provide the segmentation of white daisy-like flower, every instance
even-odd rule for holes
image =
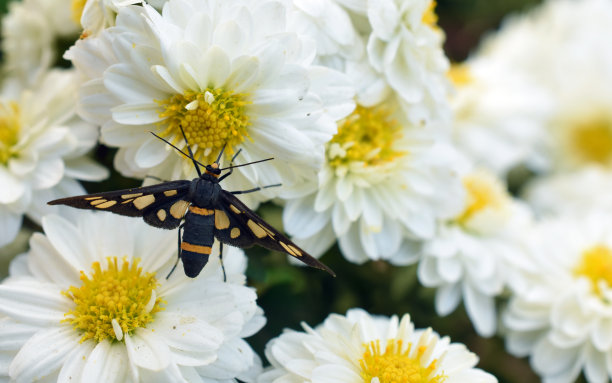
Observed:
[[[321,383],[354,383],[358,382],[379,383],[403,382],[456,383],[487,383],[498,382],[495,377],[475,367],[479,359],[462,344],[451,343],[448,337],[441,337],[430,328],[415,330],[408,314],[403,315],[400,321],[396,315],[391,317],[373,316],[360,309],[353,309],[348,311],[346,316],[332,314],[319,326],[313,329],[303,323],[305,332],[286,330],[283,334],[269,342],[266,347],[266,356],[272,366],[259,377],[258,383],[304,382]]]
[[[73,9],[75,18],[80,15],[79,20],[83,28],[82,37],[96,36],[104,29],[115,25],[116,16],[120,7],[135,4],[140,4],[144,0],[81,0],[79,1],[73,1]]]
[[[449,68],[449,62],[442,49],[444,34],[437,25],[437,16],[434,10],[436,4],[435,0],[417,0],[413,1],[395,0],[382,0],[378,1],[367,1],[367,18],[372,29],[367,44],[368,61],[371,65],[386,81],[387,85],[393,89],[400,97],[409,117],[413,123],[435,120],[440,118],[448,119],[447,95],[450,87],[446,75]]]
[[[235,165],[274,156],[274,161],[236,169],[225,185],[228,191],[280,183],[290,185],[305,177],[310,178],[323,159],[324,145],[337,130],[336,121],[345,116],[354,108],[352,87],[341,73],[312,65],[316,53],[313,41],[287,30],[285,5],[277,1],[210,0],[173,0],[166,3],[161,14],[148,5],[120,7],[115,26],[105,30],[96,38],[81,40],[66,55],[91,80],[82,88],[80,113],[84,118],[102,124],[102,140],[109,145],[120,147],[114,164],[122,173],[133,176],[155,175],[164,179],[186,178],[194,175],[192,162],[184,160],[170,147],[149,133],[156,132],[181,147],[185,146],[179,127],[183,128],[194,149],[196,159],[204,163],[212,163],[224,147],[227,160],[240,149]],[[284,188],[271,188],[259,193],[246,195],[244,199],[268,198],[282,192]]]
[[[508,150],[508,143],[518,148],[517,158],[539,156],[538,169],[555,172],[573,170],[593,164],[612,167],[612,50],[603,35],[612,34],[612,3],[606,0],[588,0],[582,1],[560,0],[546,2],[525,16],[509,18],[499,32],[487,39],[472,62],[481,63],[480,68],[474,67],[474,75],[484,82],[484,91],[477,89],[472,94],[473,105],[463,103],[457,113],[464,113],[468,118],[461,118],[465,130],[472,124],[478,126],[466,144],[479,154],[479,159],[486,161],[489,154],[496,159],[495,151]],[[498,139],[485,141],[485,134],[478,131],[488,129]],[[487,79],[485,72],[487,67],[495,73]],[[489,110],[493,118],[486,117]],[[498,144],[505,139],[507,144]],[[478,150],[476,146],[488,148]],[[497,108],[502,112],[495,114]]]
[[[83,121],[76,115],[75,106],[79,77],[74,71],[57,71],[47,73],[36,87],[23,88],[18,80],[6,79],[0,97],[0,186],[0,247],[13,240],[19,229],[24,214],[38,223],[43,214],[57,211],[57,208],[47,206],[47,201],[68,195],[84,193],[83,189],[76,180],[96,181],[107,177],[106,170],[84,155],[90,149],[95,145],[98,135],[96,127]]]
[[[612,377],[612,330],[612,235],[610,231],[612,220],[609,215],[597,212],[541,222],[530,234],[529,259],[534,267],[524,275],[527,287],[514,293],[503,316],[507,349],[516,356],[529,356],[531,364],[545,383],[574,383],[582,370],[588,382],[608,382]]]
[[[352,115],[340,123],[338,134],[326,145],[326,162],[316,179],[302,190],[311,189],[298,197],[287,201],[284,211],[284,228],[298,244],[315,255],[320,255],[338,239],[341,251],[348,260],[357,263],[382,259],[397,265],[405,265],[416,261],[416,247],[413,240],[433,238],[438,220],[450,218],[459,213],[463,203],[463,188],[454,167],[455,153],[450,146],[442,143],[440,137],[428,127],[411,125],[403,115],[403,110],[391,101],[369,109],[359,105]]]
[[[16,2],[10,2],[8,12],[2,19],[2,46],[4,70],[11,76],[19,78],[24,84],[31,85],[37,84],[45,74],[61,56],[57,51],[57,47],[62,40],[73,41],[77,39],[81,30],[78,19],[72,16],[72,6],[80,2],[77,0],[25,0]]]
[[[612,172],[605,168],[598,166],[588,166],[574,172],[561,173],[543,177],[539,177],[528,184],[523,197],[538,214],[543,216],[556,215],[570,215],[581,214],[587,211],[595,210],[612,212],[612,194],[608,192],[612,189]]]
[[[435,237],[424,244],[418,268],[418,278],[423,285],[437,288],[435,301],[436,311],[441,315],[447,315],[453,311],[463,299],[467,313],[480,336],[491,336],[496,332],[497,322],[495,298],[501,294],[522,266],[520,261],[525,257],[517,257],[517,253],[522,251],[520,238],[531,222],[529,210],[509,195],[504,184],[490,173],[480,170],[473,170],[462,176],[467,195],[466,203],[463,211],[455,217],[441,225]]]
[[[449,73],[457,91],[451,96],[451,103],[454,115],[453,124],[453,138],[458,147],[477,164],[501,176],[505,176],[508,171],[523,163],[533,169],[542,169],[547,161],[543,157],[543,146],[546,141],[546,133],[544,125],[552,112],[554,103],[551,96],[546,89],[539,87],[528,77],[509,68],[502,56],[492,57],[482,54],[477,54],[466,62],[452,67]]]
[[[176,232],[156,229],[132,218],[103,213],[77,212],[69,219],[53,215],[43,217],[44,234],[34,234],[30,241],[31,251],[13,261],[10,277],[0,285],[0,338],[11,342],[1,342],[0,348],[3,361],[0,373],[15,382],[50,381],[107,382],[195,381],[218,382],[253,381],[261,366],[259,359],[243,339],[259,330],[265,322],[262,312],[257,306],[255,290],[245,286],[246,258],[240,249],[231,248],[223,254],[227,281],[223,280],[218,254],[212,257],[198,278],[190,279],[177,270],[170,278],[165,279],[176,258]]]

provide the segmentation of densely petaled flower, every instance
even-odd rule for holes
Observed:
[[[38,222],[43,214],[57,209],[46,205],[47,201],[73,194],[83,193],[83,188],[74,180],[100,180],[106,176],[107,171],[83,155],[96,144],[97,129],[79,118],[75,112],[76,91],[80,83],[77,75],[72,71],[53,71],[45,75],[37,86],[30,88],[22,88],[17,81],[6,80],[0,98],[0,186],[0,246],[7,244],[16,236],[24,214]]]
[[[225,147],[225,164],[239,149],[243,150],[234,162],[240,164],[273,156],[275,160],[253,166],[238,168],[225,186],[229,191],[278,183],[289,185],[304,177],[311,177],[323,158],[324,145],[336,131],[336,121],[345,116],[355,107],[352,101],[353,92],[342,74],[326,68],[311,66],[316,53],[311,40],[287,31],[284,4],[275,1],[211,0],[174,0],[166,3],[161,14],[148,5],[120,7],[115,27],[104,30],[98,37],[78,42],[67,54],[76,66],[91,79],[81,91],[81,115],[102,125],[102,141],[119,148],[115,164],[121,172],[135,176],[154,175],[164,178],[184,178],[195,174],[192,163],[184,160],[173,149],[148,133],[153,130],[180,147],[185,146],[179,127],[184,129],[199,161],[210,164]],[[283,191],[274,187],[256,195],[269,197]],[[252,193],[245,198],[257,198]]]
[[[416,331],[408,313],[399,320],[396,315],[390,318],[372,316],[360,309],[352,309],[344,316],[333,314],[328,317],[323,324],[313,329],[303,323],[305,332],[287,331],[269,342],[266,348],[266,355],[272,366],[259,377],[258,383],[304,382],[321,383],[355,383],[359,382],[376,383],[390,383],[394,382],[411,383],[481,383],[498,382],[494,376],[474,367],[478,361],[478,357],[467,350],[463,344],[451,343],[448,337],[441,338],[430,329]]]
[[[423,285],[437,288],[436,297],[436,310],[441,315],[446,315],[452,312],[463,299],[468,315],[472,321],[477,332],[483,336],[491,336],[495,333],[497,322],[495,298],[500,295],[521,266],[521,261],[525,257],[517,257],[517,253],[522,251],[520,238],[531,222],[529,211],[517,201],[513,200],[507,193],[505,185],[492,175],[484,171],[472,171],[462,176],[467,195],[465,208],[459,215],[441,225],[435,237],[424,245],[418,271],[419,279]]]
[[[71,3],[78,3],[78,0],[23,0],[23,1],[9,3],[9,12],[2,18],[2,46],[4,70],[12,76],[16,77],[24,84],[35,86],[61,55],[57,53],[57,46],[65,45],[59,41],[66,39],[69,43],[77,39],[81,30],[78,20],[73,18],[71,12]]]
[[[610,230],[612,223],[610,216],[598,212],[542,222],[532,233],[528,255],[533,267],[524,276],[525,288],[515,291],[503,316],[508,351],[518,356],[529,356],[534,370],[541,375],[543,383],[553,383],[574,382],[582,370],[589,382],[608,382],[612,377],[612,299],[612,236]]]
[[[612,50],[603,35],[612,33],[612,3],[605,0],[588,0],[582,1],[561,0],[547,2],[524,17],[515,17],[506,21],[499,33],[486,40],[472,63],[482,63],[481,68],[475,68],[474,74],[483,89],[467,90],[472,94],[470,106],[464,99],[458,111],[462,128],[467,136],[462,139],[477,155],[485,164],[491,156],[497,162],[509,159],[513,161],[539,159],[535,165],[540,170],[559,171],[574,170],[590,164],[599,164],[612,169]],[[515,159],[507,158],[508,143],[520,149]],[[494,68],[492,77],[485,75],[484,67]],[[477,127],[475,131],[469,132],[471,126]],[[506,169],[513,163],[503,164]]]
[[[260,367],[259,360],[243,338],[259,330],[265,321],[255,302],[257,296],[253,290],[244,286],[246,259],[240,250],[232,248],[223,255],[228,282],[223,282],[219,259],[214,255],[197,279],[188,279],[179,267],[170,278],[165,279],[176,257],[176,232],[159,230],[131,218],[102,213],[80,212],[70,220],[53,215],[42,218],[45,234],[35,234],[30,241],[31,251],[13,262],[10,276],[0,287],[0,312],[3,316],[0,326],[0,349],[3,360],[1,373],[17,382],[30,382],[37,379],[88,382],[178,382],[182,381],[233,382],[236,377],[249,382]]]
[[[98,35],[104,29],[115,25],[115,19],[119,8],[125,6],[142,2],[142,0],[73,0],[73,17],[80,21],[83,28],[82,38]],[[75,5],[78,3],[81,7]]]
[[[340,123],[338,134],[326,145],[326,162],[316,181],[311,183],[309,192],[297,198],[288,200],[284,212],[285,229],[306,250],[318,255],[328,249],[337,238],[344,257],[355,263],[383,259],[395,264],[407,264],[415,261],[414,239],[427,239],[433,237],[438,219],[450,218],[461,210],[463,193],[459,178],[453,168],[454,152],[449,146],[435,141],[439,138],[428,127],[414,126],[407,121],[401,109],[391,101],[372,108],[360,106],[346,119]]]

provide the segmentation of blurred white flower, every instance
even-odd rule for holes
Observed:
[[[302,382],[323,383],[351,383],[358,382],[387,383],[394,382],[469,383],[487,383],[498,382],[495,377],[475,367],[479,357],[467,350],[463,344],[451,343],[448,337],[440,338],[431,328],[416,331],[408,313],[399,320],[397,316],[390,317],[373,316],[360,309],[352,309],[344,316],[332,314],[319,326],[313,329],[302,323],[305,332],[286,330],[283,334],[269,342],[266,347],[266,356],[272,366],[259,377],[258,383]]]
[[[75,0],[24,0],[9,3],[8,12],[2,19],[2,38],[3,68],[10,76],[18,78],[24,85],[35,86],[40,82],[45,74],[62,55],[57,50],[58,45],[63,45],[59,41],[66,40],[70,43],[78,38],[81,28],[78,22],[72,15],[72,6],[79,3]]]
[[[465,208],[462,213],[441,225],[435,237],[424,244],[418,270],[419,281],[425,286],[437,288],[435,304],[438,315],[449,315],[463,299],[467,313],[480,336],[491,336],[496,332],[497,320],[495,298],[501,294],[522,266],[521,261],[524,257],[517,257],[517,253],[523,251],[520,239],[531,223],[531,217],[528,209],[509,195],[504,184],[494,176],[486,171],[473,170],[462,176],[467,195]]]
[[[107,170],[83,155],[95,145],[98,135],[96,127],[85,122],[76,115],[75,108],[79,78],[74,71],[57,71],[48,72],[35,87],[25,88],[14,78],[6,79],[0,97],[0,201],[0,247],[13,240],[20,227],[24,213],[38,223],[43,214],[57,211],[57,208],[45,205],[49,200],[85,192],[76,180],[96,181],[107,177]]]
[[[198,278],[192,280],[177,270],[168,280],[166,276],[176,257],[176,231],[163,231],[137,222],[132,218],[88,212],[77,212],[69,219],[53,215],[42,218],[45,234],[35,233],[30,240],[31,251],[13,261],[10,277],[0,285],[0,337],[5,340],[0,344],[3,360],[0,375],[17,382],[29,382],[42,378],[55,381],[108,382],[196,381],[219,382],[252,381],[261,368],[261,362],[243,338],[252,335],[263,326],[265,319],[256,304],[256,293],[245,285],[246,258],[240,249],[232,248],[224,256],[227,283],[223,281],[218,255],[212,258]]]
[[[116,16],[120,7],[135,4],[140,4],[144,0],[80,0],[80,4],[82,8],[74,10],[74,15],[80,22],[83,29],[82,37],[84,38],[97,35],[104,29],[115,25]],[[73,4],[77,3],[75,0]]]
[[[612,49],[605,36],[612,34],[612,3],[606,0],[559,0],[545,2],[528,14],[509,18],[498,33],[485,40],[480,50],[468,63],[475,83],[459,87],[456,111],[458,115],[460,140],[485,167],[490,161],[494,167],[504,170],[525,159],[532,168],[554,172],[574,170],[593,163],[612,168]],[[510,144],[518,149],[514,155],[509,154]]]
[[[178,126],[183,127],[199,161],[210,164],[224,147],[227,160],[238,150],[243,150],[234,163],[239,164],[274,156],[275,160],[253,166],[237,168],[224,186],[228,191],[279,183],[289,186],[303,178],[310,178],[322,162],[325,144],[337,130],[336,121],[345,116],[354,108],[352,87],[343,75],[327,68],[312,65],[316,51],[312,40],[288,31],[284,4],[275,1],[211,0],[167,1],[161,14],[148,5],[121,7],[114,26],[105,30],[97,37],[79,41],[66,55],[90,80],[81,90],[80,113],[84,118],[102,125],[102,141],[120,148],[114,161],[117,169],[129,176],[155,175],[166,179],[187,178],[195,174],[192,164],[148,132],[157,132],[180,147],[185,145]],[[273,188],[245,196],[246,203],[283,193],[284,188]]]
[[[326,145],[326,162],[317,179],[302,190],[303,194],[287,201],[284,211],[284,228],[301,247],[317,256],[327,250],[337,239],[342,252],[347,259],[356,263],[382,259],[398,265],[405,265],[416,261],[417,247],[413,241],[433,238],[438,220],[452,217],[460,211],[463,203],[463,191],[460,180],[454,169],[454,151],[429,127],[411,125],[403,115],[403,111],[392,100],[372,108],[359,106],[352,115],[340,123],[338,134]]]
[[[529,183],[523,196],[537,214],[542,216],[557,215],[571,215],[580,214],[593,210],[612,212],[612,173],[607,169],[597,166],[588,166],[573,172],[556,174],[545,177],[538,177],[533,182]]]
[[[530,231],[529,259],[533,267],[523,275],[527,288],[515,291],[503,315],[507,349],[516,356],[529,356],[532,366],[545,383],[575,382],[582,369],[588,382],[608,382],[612,377],[610,362],[612,355],[612,236],[610,231],[612,220],[608,214],[592,213],[541,222],[534,230]]]

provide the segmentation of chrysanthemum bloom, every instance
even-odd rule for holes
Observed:
[[[523,276],[527,287],[514,293],[503,316],[507,349],[516,356],[529,356],[532,366],[545,383],[574,383],[582,370],[589,382],[608,382],[612,377],[610,362],[612,358],[612,259],[612,236],[610,229],[612,222],[610,216],[598,212],[542,222],[532,233],[529,258],[534,267]]]
[[[465,207],[460,214],[440,226],[434,238],[424,244],[418,270],[419,281],[425,286],[437,288],[435,304],[438,314],[446,315],[452,312],[463,299],[467,313],[480,336],[491,336],[495,333],[497,322],[495,298],[500,295],[521,266],[521,261],[525,257],[517,257],[517,253],[522,251],[520,238],[531,222],[529,210],[509,195],[504,184],[494,176],[484,171],[474,170],[463,175],[463,182],[467,195]]]
[[[517,155],[525,157],[539,156],[538,168],[554,172],[578,169],[588,164],[598,164],[612,169],[612,50],[606,40],[600,36],[612,34],[612,3],[606,0],[588,0],[582,1],[561,0],[546,2],[525,16],[510,18],[498,33],[487,40],[474,61],[486,60],[482,64],[491,67],[491,62],[496,63],[498,76],[506,78],[500,82],[513,81],[512,88],[524,87],[521,97],[514,96],[515,92],[506,93],[494,79],[482,87],[486,89],[494,87],[503,92],[493,100],[489,91],[477,90],[473,101],[475,106],[467,105],[462,109],[466,111],[473,107],[478,113],[463,122],[469,122],[473,117],[475,125],[488,124],[493,130],[491,135],[500,134],[497,142],[514,136],[513,142],[522,152],[531,147],[531,153]],[[480,146],[480,158],[486,161],[490,155],[494,156],[499,144],[492,148],[483,138],[480,144],[473,142],[472,148]],[[495,108],[481,108],[492,103],[499,103],[504,114],[495,113]],[[491,117],[504,122],[504,116],[515,115],[508,121],[512,126],[494,121]],[[492,112],[490,116],[481,114],[488,109]]]
[[[344,382],[390,383],[394,382],[411,383],[489,383],[498,382],[494,376],[474,367],[478,361],[478,357],[466,349],[463,344],[451,343],[448,337],[440,338],[431,328],[423,330],[415,330],[408,314],[404,315],[400,321],[396,315],[390,318],[373,316],[360,309],[352,309],[344,316],[332,314],[319,326],[313,329],[303,323],[305,333],[288,330],[278,337],[270,341],[266,347],[266,355],[272,366],[259,377],[258,383],[303,382],[321,383]]]
[[[53,71],[47,73],[35,87],[23,89],[14,78],[6,79],[0,97],[0,247],[13,240],[20,227],[24,214],[39,223],[43,213],[57,211],[54,207],[47,206],[47,201],[73,194],[82,194],[84,190],[76,180],[99,180],[106,177],[107,171],[83,155],[95,145],[98,136],[96,127],[85,122],[78,117],[75,112],[76,91],[80,83],[77,75],[72,71]]]
[[[8,12],[2,19],[2,37],[3,69],[12,76],[17,77],[22,83],[35,86],[61,56],[61,52],[57,51],[58,46],[66,46],[77,39],[81,30],[78,20],[72,17],[71,4],[78,3],[79,0],[25,0],[17,2],[10,2]]]
[[[104,29],[115,25],[116,16],[120,7],[129,5],[142,3],[142,0],[73,0],[72,15],[75,20],[79,22],[83,29],[81,37],[86,38],[97,35]]]
[[[336,121],[345,116],[354,108],[353,91],[341,73],[312,65],[316,52],[312,40],[287,30],[284,4],[274,1],[210,0],[173,0],[166,3],[161,14],[148,5],[121,7],[114,27],[105,30],[97,37],[80,41],[66,55],[90,80],[81,91],[80,112],[83,117],[102,125],[102,140],[109,145],[120,147],[114,164],[122,173],[133,176],[155,175],[167,179],[192,177],[195,173],[191,162],[185,161],[170,147],[150,134],[151,130],[182,148],[186,145],[180,131],[181,126],[194,149],[196,159],[205,164],[213,162],[225,147],[224,165],[239,149],[243,150],[233,163],[238,164],[274,157],[274,161],[236,169],[225,185],[225,189],[234,190],[279,183],[288,186],[305,177],[310,178],[323,159],[324,145],[337,130]],[[246,195],[244,199],[267,198],[282,192],[284,188],[272,188]]]
[[[105,213],[78,212],[70,220],[54,215],[43,217],[44,234],[34,234],[30,241],[31,251],[13,261],[10,277],[0,285],[0,336],[1,374],[16,382],[48,381],[103,382],[181,382],[185,381],[234,382],[236,378],[249,382],[261,367],[257,357],[243,338],[259,330],[266,321],[257,305],[255,292],[244,285],[246,261],[241,250],[232,248],[224,253],[227,283],[223,279],[218,257],[212,257],[198,279],[187,278],[179,267],[170,278],[166,277],[176,257],[176,232],[158,230],[134,219]]]
[[[326,162],[315,181],[311,182],[309,192],[298,198],[288,200],[284,210],[284,227],[301,246],[316,255],[323,254],[337,239],[344,257],[356,263],[382,259],[401,266],[416,261],[414,240],[432,238],[438,220],[452,217],[460,211],[463,199],[463,191],[459,178],[453,168],[454,152],[450,146],[437,142],[438,137],[430,127],[414,126],[409,123],[400,108],[391,101],[371,108],[360,106],[347,118],[340,123],[338,133],[326,146]]]

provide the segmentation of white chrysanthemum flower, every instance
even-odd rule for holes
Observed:
[[[455,153],[450,146],[436,141],[440,139],[429,127],[413,126],[404,118],[401,109],[390,101],[377,107],[369,108],[358,106],[355,112],[340,124],[338,134],[326,145],[326,162],[318,177],[309,186],[311,190],[298,198],[288,200],[284,212],[284,228],[300,246],[319,256],[338,239],[340,248],[346,258],[355,263],[382,259],[398,265],[405,265],[416,261],[415,239],[427,239],[433,237],[438,220],[452,217],[461,210],[464,195],[460,180],[454,169]]]
[[[70,43],[78,38],[81,29],[77,18],[72,17],[71,4],[75,5],[79,0],[24,0],[17,2],[10,2],[8,14],[2,18],[2,50],[4,57],[4,68],[7,73],[20,79],[24,84],[33,85],[37,84],[58,58],[57,46],[66,45],[58,42],[65,39]]]
[[[223,281],[218,255],[212,257],[198,278],[190,279],[177,270],[169,279],[165,279],[176,258],[176,232],[159,230],[131,218],[102,213],[78,212],[70,220],[54,215],[43,217],[43,228],[46,234],[34,234],[30,241],[31,251],[13,262],[10,276],[0,287],[0,312],[3,316],[0,326],[0,338],[12,341],[0,344],[3,360],[0,373],[17,382],[29,382],[43,378],[55,381],[106,382],[195,381],[218,382],[252,381],[261,367],[259,359],[243,339],[259,330],[265,321],[253,290],[245,286],[246,259],[241,250],[231,247],[224,257],[227,282]]]
[[[323,324],[313,329],[303,323],[305,332],[287,331],[269,342],[266,348],[266,355],[272,366],[259,377],[258,383],[302,382],[315,383],[353,383],[357,382],[380,383],[402,382],[457,383],[487,383],[498,382],[495,377],[479,369],[474,368],[478,361],[478,357],[467,349],[463,344],[451,343],[448,337],[441,338],[431,328],[416,331],[408,313],[399,320],[397,316],[387,317],[372,316],[361,309],[352,309],[344,316],[333,314],[328,317]]]
[[[612,173],[607,169],[596,166],[589,166],[575,172],[564,173],[537,178],[527,186],[524,197],[533,209],[540,215],[545,216],[550,215],[579,214],[593,210],[612,212],[612,193],[608,192],[612,189]]]
[[[529,254],[533,267],[524,277],[528,287],[514,293],[503,316],[508,351],[518,356],[529,356],[533,367],[545,383],[574,383],[582,370],[589,382],[608,382],[612,377],[610,363],[612,357],[612,235],[610,230],[612,220],[608,214],[595,213],[542,222],[531,234]]]
[[[454,115],[453,126],[454,140],[464,153],[480,166],[502,176],[517,165],[526,164],[533,169],[543,168],[546,159],[542,158],[543,143],[547,140],[544,125],[549,117],[553,106],[553,101],[546,89],[537,87],[531,79],[509,69],[502,56],[493,58],[485,55],[477,55],[464,63],[453,66],[449,74],[456,88],[456,92],[451,96],[451,103]]]
[[[75,17],[78,16],[80,10],[80,22],[83,29],[82,37],[96,36],[104,29],[115,25],[116,16],[120,7],[129,5],[142,3],[142,0],[73,0]],[[80,9],[77,8],[76,4],[80,4]]]
[[[521,266],[521,257],[517,257],[517,253],[523,251],[519,239],[531,222],[529,211],[517,201],[512,199],[502,182],[488,172],[482,171],[473,171],[463,175],[463,181],[467,194],[467,200],[463,212],[441,225],[435,237],[424,244],[418,270],[419,281],[425,286],[437,288],[435,304],[438,314],[446,315],[452,312],[463,299],[468,314],[477,332],[482,336],[491,336],[496,332],[497,320],[495,298],[501,294]]]
[[[212,0],[174,0],[166,3],[161,14],[148,5],[121,7],[116,20],[116,26],[105,30],[96,38],[80,41],[68,53],[68,58],[91,79],[82,90],[81,115],[102,125],[102,141],[119,149],[115,164],[122,173],[134,176],[155,175],[165,179],[184,178],[195,175],[192,163],[184,160],[170,147],[148,133],[154,131],[181,147],[185,146],[179,127],[183,128],[195,151],[195,158],[204,163],[212,163],[224,147],[227,160],[238,150],[243,150],[234,163],[239,164],[274,156],[275,160],[253,166],[237,168],[224,187],[231,190],[278,183],[289,185],[305,177],[310,178],[322,161],[324,145],[337,130],[336,121],[345,116],[354,108],[352,88],[342,74],[326,68],[311,65],[316,53],[312,40],[287,31],[285,9],[282,3],[274,1]],[[273,188],[255,194],[267,198],[282,192],[282,188]],[[245,199],[261,198],[249,193]]]
[[[0,96],[0,191],[0,247],[13,240],[19,229],[24,214],[39,223],[42,214],[58,211],[55,207],[46,206],[48,201],[69,195],[84,193],[83,189],[75,180],[97,181],[106,177],[108,171],[83,155],[95,145],[98,135],[96,127],[85,122],[78,117],[75,111],[76,93],[80,83],[79,78],[74,71],[52,71],[47,74],[36,87],[22,88],[17,81],[6,80]]]
[[[382,0],[378,1],[367,1],[367,18],[372,29],[367,45],[368,59],[373,68],[385,79],[387,83],[400,97],[410,119],[414,123],[448,117],[447,95],[449,86],[446,74],[449,68],[449,63],[442,49],[444,35],[437,25],[437,16],[434,10],[436,4],[435,0],[417,0],[413,1],[395,0]]]
[[[474,61],[481,61],[490,68],[498,67],[492,79],[481,78],[486,82],[485,89],[493,88],[498,97],[491,99],[491,92],[476,90],[474,106],[466,105],[458,112],[468,113],[470,107],[478,112],[463,122],[472,122],[482,129],[490,128],[494,133],[501,133],[495,142],[510,139],[505,145],[490,146],[491,141],[480,140],[480,144],[472,142],[471,147],[481,146],[479,159],[487,160],[489,152],[495,159],[498,148],[506,150],[510,143],[519,148],[518,157],[539,156],[539,168],[555,172],[579,169],[588,164],[599,164],[612,169],[612,50],[603,35],[612,33],[612,3],[606,0],[588,0],[582,1],[561,0],[546,2],[525,16],[510,18],[499,32],[486,40]],[[485,107],[495,101],[504,112],[491,115],[499,121],[507,120],[508,124],[496,122],[482,113],[488,110],[495,112],[495,108]],[[503,75],[502,86],[494,79]],[[520,153],[531,147],[529,155]],[[515,114],[508,120],[503,116]],[[521,91],[519,98],[514,90]],[[507,81],[513,82],[508,89]]]

